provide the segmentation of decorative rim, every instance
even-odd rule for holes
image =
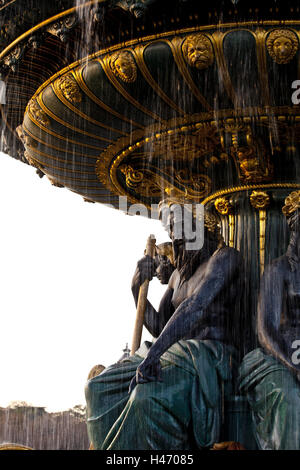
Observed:
[[[228,188],[222,191],[218,191],[206,198],[202,201],[202,204],[205,205],[212,201],[216,198],[226,195],[232,194],[238,192],[254,190],[259,189],[287,189],[291,188],[292,189],[296,188],[296,189],[300,188],[300,183],[273,183],[275,184],[269,183],[271,184],[264,184],[250,185]]]

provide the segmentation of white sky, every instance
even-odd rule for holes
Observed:
[[[96,364],[110,365],[119,359],[127,341],[130,346],[135,318],[135,307],[130,287],[137,260],[142,257],[149,233],[155,233],[158,244],[169,239],[160,222],[139,217],[132,217],[98,204],[88,204],[81,197],[67,190],[53,187],[46,177],[40,179],[33,168],[0,153],[0,307],[1,311],[0,370],[0,406],[6,406],[13,400],[27,401],[37,406],[46,406],[50,411],[67,409],[77,404],[85,404],[84,387],[89,370]],[[165,289],[155,278],[150,285],[149,298],[156,308]],[[150,339],[149,333],[143,339]]]

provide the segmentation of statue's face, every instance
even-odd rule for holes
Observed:
[[[132,57],[130,53],[125,51],[125,52],[121,53],[115,57],[113,55],[112,62],[112,67],[115,74],[125,82],[134,82],[136,78],[136,66]]]
[[[190,65],[195,67],[199,69],[207,67],[207,66],[210,62],[210,52],[208,49],[207,44],[201,41],[197,42],[193,42],[188,44],[187,50],[187,54],[189,61]]]
[[[163,255],[157,255],[156,260],[157,265],[156,274],[157,277],[161,283],[162,284],[168,284],[170,278],[175,268],[172,265],[168,257],[167,257]]]
[[[123,57],[119,57],[116,61],[115,63],[115,67],[119,74],[120,75],[126,78],[130,78],[131,74],[132,64],[127,60]]]
[[[291,40],[289,38],[283,37],[279,37],[274,41],[273,48],[274,52],[277,58],[281,60],[287,59],[291,54],[293,49],[293,45]]]

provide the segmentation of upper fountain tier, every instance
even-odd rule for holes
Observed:
[[[5,46],[0,55],[2,73],[7,87],[7,100],[1,111],[5,125],[6,152],[35,166],[41,175],[46,174],[53,183],[67,187],[91,201],[118,203],[117,195],[126,195],[134,202],[142,201],[148,205],[171,193],[186,200],[202,201],[213,195],[235,188],[298,187],[299,171],[298,144],[300,140],[300,114],[294,82],[299,78],[299,56],[300,23],[298,2],[268,1],[264,3],[244,0],[212,1],[205,5],[198,1],[169,0],[77,2],[74,8],[66,1],[37,3],[41,6],[38,24],[37,7],[24,12],[24,20],[14,21],[19,35],[12,38],[11,17],[6,13]],[[4,2],[3,12],[17,11],[18,2]]]

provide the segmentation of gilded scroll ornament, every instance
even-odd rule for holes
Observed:
[[[213,47],[211,42],[207,36],[199,33],[188,36],[184,41],[182,45],[182,50],[184,58],[190,67],[194,67],[200,70],[206,69],[213,64],[214,60],[214,54]]]
[[[25,45],[23,44],[24,45],[19,45],[12,50],[12,52],[5,56],[4,60],[3,61],[4,66],[8,67],[12,72],[16,72],[19,63],[24,53],[25,49]]]
[[[80,89],[73,75],[70,72],[70,74],[60,77],[57,82],[58,87],[62,93],[65,98],[72,103],[80,103],[82,99],[82,95],[81,94]]]
[[[136,81],[137,75],[137,68],[134,59],[132,55],[129,51],[120,51],[113,54],[110,58],[110,66],[114,74],[123,81],[127,83],[132,83]]]
[[[142,172],[140,171],[135,170],[129,165],[123,165],[120,167],[120,171],[125,175],[126,180],[126,184],[129,188],[133,189],[135,188],[143,182],[144,176]]]
[[[292,30],[286,29],[276,29],[271,32],[268,37],[266,43],[267,48],[270,55],[277,64],[286,64],[290,62],[294,57],[298,51],[299,43],[297,36]]]
[[[47,115],[46,114],[40,107],[36,100],[37,99],[31,99],[28,104],[27,109],[27,110],[34,120],[38,122],[40,124],[45,127],[50,127],[50,120],[49,120]]]
[[[270,196],[266,193],[262,191],[253,191],[250,197],[250,202],[252,206],[253,207],[258,210],[264,210],[269,206],[270,202]]]
[[[282,210],[283,214],[287,217],[291,215],[295,211],[300,209],[300,191],[294,191],[285,199],[285,204]]]
[[[131,165],[124,164],[119,167],[119,170],[125,175],[126,181],[126,186],[130,189],[134,190],[137,195],[144,197],[161,197],[162,194],[167,194],[177,198],[181,198],[187,202],[190,200],[200,200],[211,191],[211,179],[205,175],[194,174],[184,175],[184,180],[182,173],[173,169],[174,183],[172,184],[162,175],[149,169],[142,171],[134,169]],[[179,189],[181,185],[183,189]]]
[[[76,15],[71,15],[58,21],[52,24],[48,27],[47,32],[59,38],[62,42],[66,42],[68,38],[68,36],[72,30],[77,24],[77,19]]]

